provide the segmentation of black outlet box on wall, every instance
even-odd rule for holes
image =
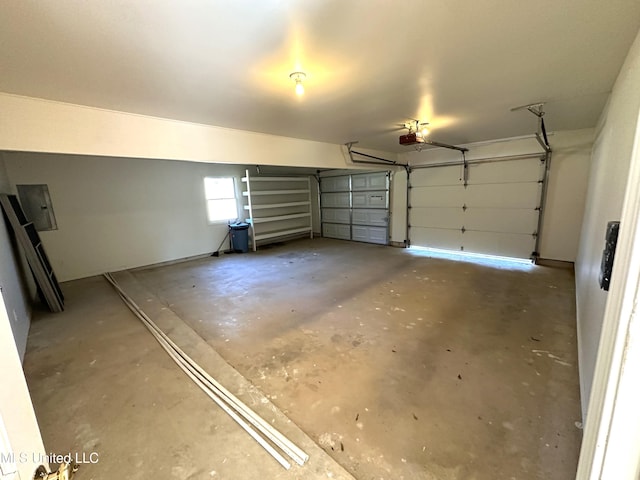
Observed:
[[[608,292],[610,283],[616,248],[620,223],[619,221],[612,221],[608,222],[605,237],[605,247],[603,251],[599,279],[600,287]]]

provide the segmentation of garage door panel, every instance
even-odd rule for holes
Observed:
[[[383,244],[388,244],[388,231],[386,227],[363,226],[359,225],[352,225],[352,240],[370,243]]]
[[[322,228],[323,236],[333,238],[388,245],[389,237],[389,171],[382,172],[378,171],[330,177],[321,177],[320,184],[320,198],[322,217]]]
[[[320,179],[321,187],[322,192],[348,192],[350,189],[350,176],[336,176],[334,177],[323,177]]]
[[[322,227],[322,231],[323,237],[334,238],[338,239],[351,240],[351,229],[350,225],[323,223]]]
[[[464,224],[464,213],[462,209],[458,207],[452,208],[441,208],[419,207],[410,208],[409,218],[411,227],[423,227],[444,228],[460,230]]]
[[[444,186],[422,187],[413,187],[410,194],[411,206],[414,207],[462,207],[464,203],[464,188],[461,185],[457,186]]]
[[[388,213],[386,210],[374,209],[354,209],[352,213],[352,224],[363,225],[377,226],[388,227]]]
[[[386,190],[388,187],[387,172],[375,172],[377,173],[357,174],[352,175],[351,183],[353,191],[370,190]]]
[[[544,171],[544,164],[536,158],[529,158],[528,159],[514,160],[489,163],[474,164],[470,164],[468,168],[468,184],[499,183],[526,182],[541,179]]]
[[[527,210],[521,209],[481,209],[469,208],[464,213],[463,220],[465,229],[493,232],[504,232],[526,234],[531,234],[536,231],[537,227],[538,211],[531,209]]]
[[[333,223],[350,224],[350,214],[348,209],[330,209],[322,208],[322,219],[324,222]]]
[[[350,195],[347,191],[346,193],[323,193],[321,199],[322,207],[325,208],[337,207],[344,208],[350,208]]]
[[[468,231],[463,234],[464,251],[468,252],[518,258],[529,258],[535,247],[535,239],[532,235],[528,235],[511,233],[492,233]]]
[[[411,184],[413,187],[418,186],[431,186],[454,185],[458,185],[462,184],[462,166],[446,166],[442,167],[421,169],[416,169],[411,172]]]
[[[462,245],[462,233],[460,230],[456,230],[432,228],[415,227],[411,226],[410,231],[411,245],[434,248],[453,250],[459,250]]]
[[[539,182],[544,172],[544,164],[536,158],[474,164],[469,165],[468,185],[465,189],[459,181],[461,170],[459,166],[431,168],[411,171],[410,209],[409,213],[410,227],[410,244],[458,251],[462,245],[464,251],[522,258],[529,258],[535,247],[535,239],[532,235],[537,229],[539,213],[536,209],[540,204],[541,186]],[[465,233],[460,230],[464,225]]]
[[[465,189],[464,202],[468,207],[485,208],[501,208],[505,206],[512,208],[534,209],[538,206],[540,185],[537,183],[530,182],[528,183],[492,184],[474,185],[470,185]]]
[[[388,208],[388,196],[386,191],[379,191],[375,192],[352,192],[352,205],[354,209],[359,208]]]

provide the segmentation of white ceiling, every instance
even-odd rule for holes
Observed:
[[[433,140],[455,144],[530,134],[536,130],[536,119],[526,111],[510,112],[511,107],[544,100],[548,130],[576,129],[594,126],[640,24],[639,0],[403,0],[229,0],[3,0],[0,4],[0,91],[4,92],[201,123],[335,143],[359,140],[360,145],[390,151],[404,151],[398,144],[399,131],[388,133],[398,124],[413,118],[431,122]],[[289,74],[297,69],[308,73],[304,98],[296,98]]]

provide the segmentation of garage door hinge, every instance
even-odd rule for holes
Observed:
[[[463,211],[467,211],[466,210],[468,207],[467,208],[466,204],[467,203],[463,204],[462,209]]]
[[[538,235],[538,233],[534,231],[532,234],[532,237],[536,238]]]
[[[464,234],[466,231],[465,227],[464,226],[461,228],[461,232]]]
[[[534,209],[536,211],[541,211],[542,208],[539,206]]]

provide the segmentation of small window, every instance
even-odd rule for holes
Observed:
[[[226,221],[238,218],[237,205],[234,181],[233,177],[204,177],[205,197],[207,204],[207,211],[208,219],[209,223]]]

